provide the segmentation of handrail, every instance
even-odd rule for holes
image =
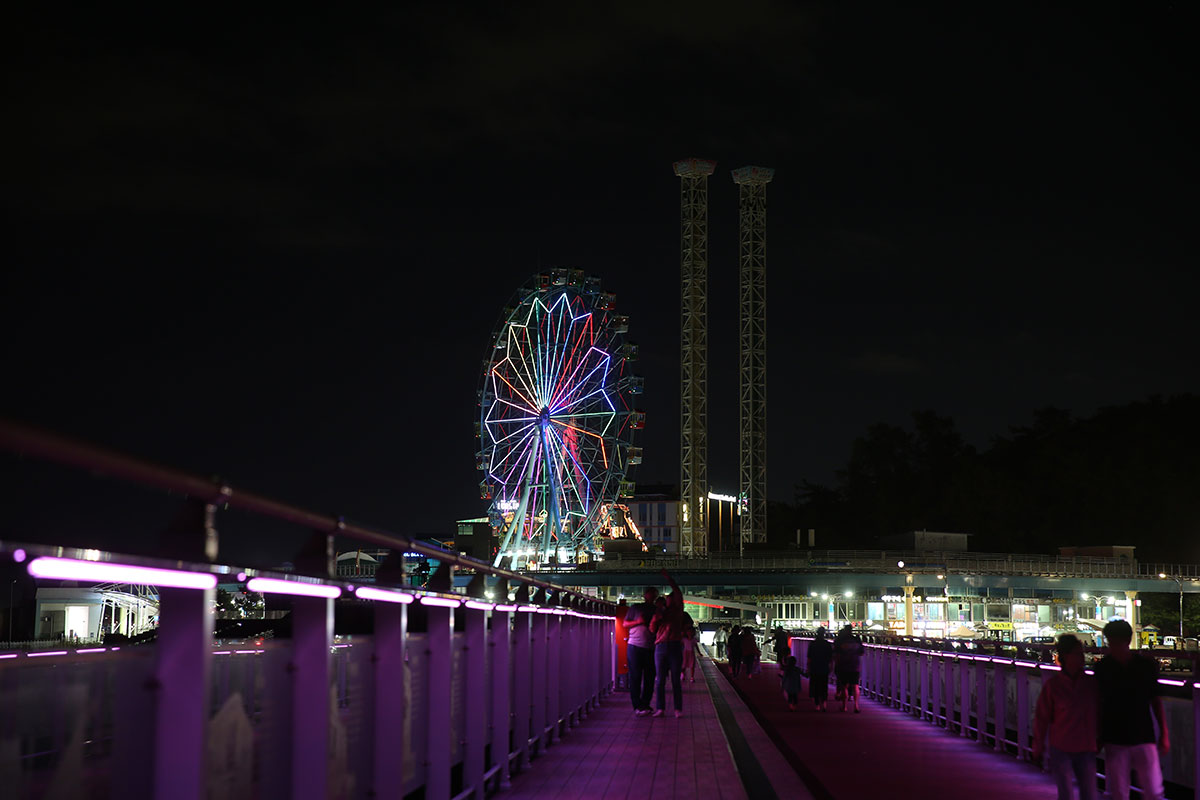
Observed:
[[[0,419],[0,449],[36,457],[49,462],[100,472],[133,483],[198,498],[203,501],[273,518],[321,532],[343,536],[363,542],[404,552],[417,552],[443,562],[510,581],[568,594],[615,610],[615,605],[595,597],[446,550],[403,535],[347,522],[342,518],[316,512],[255,493],[235,488],[218,479],[209,479],[112,450],[4,419]]]

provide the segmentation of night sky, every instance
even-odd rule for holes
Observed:
[[[790,502],[801,479],[828,484],[870,422],[905,424],[914,408],[949,414],[977,447],[1052,404],[1086,416],[1100,407],[1200,389],[1195,306],[1200,287],[1189,237],[1195,225],[1194,50],[1180,4],[995,5],[933,10],[829,2],[800,6],[789,3],[488,6],[470,14],[425,2],[373,18],[248,10],[235,17],[167,8],[127,18],[111,7],[8,19],[4,195],[9,257],[0,284],[4,362],[0,414],[410,535],[452,535],[452,520],[481,513],[472,426],[481,364],[502,306],[533,272],[564,265],[599,275],[630,319],[646,380],[643,482],[678,481],[679,188],[670,163],[694,155],[719,162],[710,184],[710,479],[716,491],[737,491],[737,208],[729,169],[751,163],[777,168],[768,192],[769,497]],[[2,537],[129,547],[170,516],[170,501],[4,456]],[[228,558],[265,552],[278,532],[252,525],[223,543]]]

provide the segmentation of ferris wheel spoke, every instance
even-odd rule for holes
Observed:
[[[537,409],[535,403],[503,375],[499,370],[493,369],[492,373],[494,377],[502,382],[518,397],[526,402],[529,412],[537,414]],[[500,395],[499,390],[495,394]]]
[[[577,362],[570,375],[556,388],[548,407],[553,408],[567,398],[572,392],[585,385],[596,371],[607,363],[609,356],[606,352],[592,345]],[[580,380],[575,379],[582,368],[588,363],[589,357],[593,352],[600,354],[600,359],[592,369]]]
[[[536,397],[536,379],[526,356],[525,348],[514,332],[510,329],[510,344],[509,355],[506,359],[513,368],[513,373],[524,388],[528,397]],[[517,344],[517,352],[520,358],[520,365],[511,359],[511,343]],[[534,402],[530,400],[530,406],[536,406]],[[527,329],[522,329],[526,331],[526,341],[527,339]]]
[[[591,481],[586,477],[586,472],[575,456],[566,446],[558,432],[550,429],[559,446],[570,458],[578,470],[588,488],[588,496],[590,499],[591,493]],[[590,508],[590,502],[580,494],[579,490],[578,481],[571,480],[570,483],[575,492],[576,496],[585,512],[582,516],[586,515]]]
[[[517,443],[510,447],[507,451],[496,463],[489,465],[491,473],[499,472],[506,464],[510,464],[508,472],[501,481],[505,487],[509,486],[512,482],[515,470],[519,467],[525,467],[530,463],[525,454],[536,455],[536,453],[530,453],[531,445],[536,440],[536,432],[530,432],[522,443]]]

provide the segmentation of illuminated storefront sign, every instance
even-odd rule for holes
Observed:
[[[1013,630],[1013,623],[1009,622],[992,622],[990,621],[986,623],[989,630],[1000,630],[1009,631]]]

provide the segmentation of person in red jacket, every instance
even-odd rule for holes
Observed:
[[[1044,682],[1036,706],[1032,754],[1035,763],[1041,764],[1044,752],[1049,754],[1048,769],[1055,778],[1059,800],[1071,800],[1074,796],[1072,784],[1078,782],[1078,800],[1097,800],[1097,773],[1096,764],[1098,691],[1096,678],[1084,673],[1084,656],[1082,644],[1078,638],[1067,633],[1059,637],[1056,647],[1061,671]]]

